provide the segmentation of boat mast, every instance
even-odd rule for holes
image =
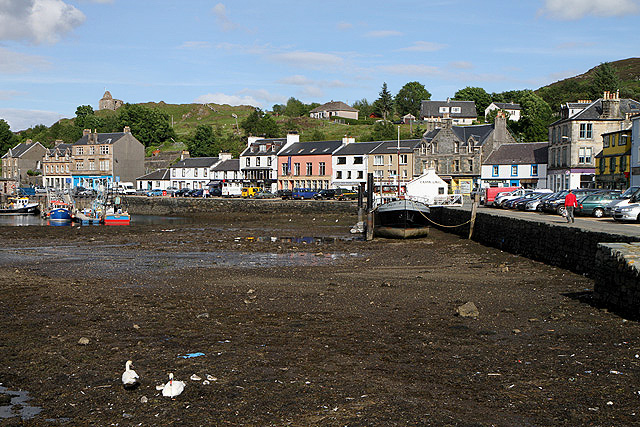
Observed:
[[[398,132],[397,143],[397,171],[398,189],[397,191],[398,199],[400,199],[401,190],[400,175],[400,126],[397,127]]]

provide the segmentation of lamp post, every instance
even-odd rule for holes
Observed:
[[[236,125],[236,133],[238,133],[239,135],[239,130],[237,118],[239,117],[234,113],[232,113],[232,117],[235,119]]]

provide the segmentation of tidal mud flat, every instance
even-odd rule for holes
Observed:
[[[33,418],[0,418],[1,425],[416,425],[637,425],[640,407],[640,329],[636,320],[628,320],[590,304],[591,279],[433,230],[430,238],[408,241],[359,241],[347,232],[356,220],[335,214],[291,215],[236,213],[163,226],[158,224],[123,227],[0,227],[0,384],[8,390],[28,391],[30,406],[42,409]],[[166,383],[169,371],[187,384],[184,392],[173,400],[162,396],[155,386]],[[132,360],[142,383],[136,390],[123,390],[120,378],[127,360]],[[472,301],[479,311],[476,318],[456,315],[457,307]]]

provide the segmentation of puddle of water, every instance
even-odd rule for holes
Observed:
[[[329,244],[339,242],[343,242],[364,241],[363,236],[339,237],[314,237],[310,236],[298,237],[280,237],[258,236],[256,237],[236,237],[234,241],[240,241],[244,240],[248,241],[265,242],[271,242],[275,243],[277,242],[303,244]]]
[[[23,420],[28,420],[33,418],[39,414],[42,410],[42,408],[33,406],[29,406],[26,402],[30,399],[27,391],[13,391],[3,386],[0,386],[0,393],[12,396],[11,398],[10,405],[6,406],[0,406],[0,419],[5,419],[15,417],[19,417]]]
[[[99,226],[101,224],[88,224],[82,225],[78,223],[74,223],[69,221],[55,222],[49,222],[48,220],[37,215],[0,215],[0,226],[72,226],[76,227],[80,226],[84,227]],[[151,215],[133,215],[131,221],[131,225],[146,225],[163,224],[167,225],[176,224],[182,224],[190,222],[189,218],[159,216]]]

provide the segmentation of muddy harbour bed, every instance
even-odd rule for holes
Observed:
[[[637,425],[640,414],[640,329],[636,320],[626,319],[591,304],[592,279],[434,230],[428,238],[408,241],[377,240],[366,242],[348,233],[355,217],[337,213],[277,214],[248,212],[200,217],[168,225],[144,224],[127,227],[0,227],[0,322],[0,425],[248,425],[252,426],[491,425],[505,426],[548,425]],[[169,371],[187,384],[183,393],[174,399],[163,397],[155,387],[167,382]],[[124,390],[120,379],[127,360],[132,360],[142,383],[136,390]],[[455,309],[471,301],[479,311],[476,317],[457,316]]]

